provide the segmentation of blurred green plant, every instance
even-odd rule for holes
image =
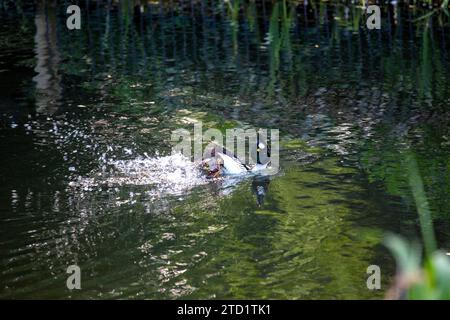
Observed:
[[[425,254],[422,266],[422,253],[421,246],[417,243],[410,243],[401,237],[394,235],[388,235],[385,241],[386,245],[392,253],[397,263],[397,274],[395,278],[393,287],[387,292],[386,298],[391,299],[416,299],[423,300],[427,299],[438,300],[450,299],[450,258],[443,252],[437,249],[429,205],[427,200],[416,159],[412,153],[406,156],[406,166],[408,173],[408,180],[415,202],[419,218],[423,242],[424,242]]]
[[[445,15],[450,16],[450,14],[448,8],[450,4],[449,3],[450,0],[445,0],[436,8],[435,8],[429,12],[414,20],[415,22],[428,18],[433,15],[437,13],[443,12]],[[431,2],[430,3],[431,5]]]
[[[395,235],[389,235],[386,239],[386,246],[390,249],[396,260],[398,269],[394,284],[387,293],[386,298],[391,299],[431,300],[445,300],[450,299],[450,258],[441,251],[435,251],[430,256],[426,256],[422,266],[421,247],[416,243],[409,244],[407,240]]]

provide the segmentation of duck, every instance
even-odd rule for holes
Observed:
[[[256,164],[252,165],[246,164],[227,150],[222,146],[218,145],[219,148],[214,149],[212,153],[213,157],[203,160],[202,164],[204,169],[207,173],[207,177],[212,178],[216,178],[222,175],[240,175],[250,173],[257,173],[257,172],[265,169],[269,166],[270,162],[262,163],[260,157],[260,152],[268,147],[262,142],[260,142],[258,136],[257,143],[257,159]],[[270,147],[266,152],[270,157]],[[222,148],[223,152],[215,151]]]

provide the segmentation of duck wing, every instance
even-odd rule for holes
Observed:
[[[259,171],[267,169],[268,166],[270,162],[268,162],[264,164],[257,164],[250,170],[253,172]]]
[[[221,158],[223,162],[223,166],[225,173],[230,174],[241,174],[247,172],[247,169],[243,166],[239,160],[233,157],[231,157],[225,154],[217,152],[217,156]]]

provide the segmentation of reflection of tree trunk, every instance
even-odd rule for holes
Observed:
[[[35,39],[35,46],[36,66],[34,70],[38,73],[33,79],[36,84],[36,98],[37,112],[52,114],[56,112],[61,96],[62,90],[60,82],[62,77],[58,73],[58,66],[60,61],[60,57],[57,45],[57,33],[56,29],[55,0],[39,0],[37,3],[35,19],[36,30]]]

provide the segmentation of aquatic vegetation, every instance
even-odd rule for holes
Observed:
[[[430,210],[417,163],[413,155],[408,155],[406,161],[410,187],[412,191],[419,217],[423,241],[425,245],[425,259],[422,266],[421,251],[420,247],[416,244],[410,244],[400,237],[392,235],[386,239],[386,244],[390,249],[396,259],[398,268],[396,278],[393,286],[387,294],[387,298],[392,299],[406,298],[409,299],[441,299],[446,300],[450,299],[450,257],[444,252],[435,250],[437,247],[433,227],[432,219]]]
[[[450,258],[443,252],[437,251],[428,256],[422,264],[422,258],[420,246],[416,244],[412,244],[404,239],[397,236],[391,235],[385,239],[387,245],[396,259],[398,267],[398,272],[394,280],[393,285],[387,293],[386,299],[405,299],[432,300],[446,300],[450,299],[450,275],[449,271],[450,267]]]

